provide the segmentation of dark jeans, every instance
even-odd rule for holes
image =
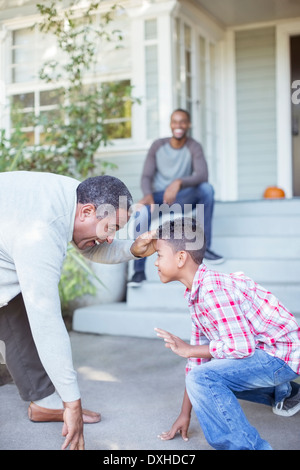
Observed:
[[[5,345],[5,351],[6,365],[19,391],[21,398],[26,401],[32,401],[41,399],[54,393],[55,389],[44,369],[39,358],[31,332],[26,310],[21,293],[9,302],[7,306],[0,308],[0,340],[4,341]]]
[[[175,203],[181,206],[183,214],[184,205],[188,204],[195,208],[197,204],[204,204],[204,230],[206,241],[206,246],[209,250],[211,244],[212,228],[212,222],[214,203],[214,190],[211,184],[205,182],[197,186],[183,189],[178,192]],[[150,229],[151,219],[150,206],[146,206],[148,211],[144,210],[144,216],[141,218],[142,214],[139,215],[139,231],[136,230],[136,236]],[[143,258],[134,262],[134,268],[135,272],[143,272],[145,269],[146,258]],[[155,204],[159,205],[163,204],[163,200],[164,190],[153,194]]]

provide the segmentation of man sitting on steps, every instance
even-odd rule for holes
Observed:
[[[185,204],[189,204],[194,207],[200,204],[204,204],[204,227],[207,244],[205,259],[211,263],[217,264],[222,263],[224,259],[210,250],[211,240],[213,208],[214,204],[214,189],[208,181],[208,168],[201,145],[187,134],[191,125],[189,113],[185,110],[179,109],[172,112],[170,125],[173,137],[162,138],[155,141],[150,148],[143,169],[141,180],[141,185],[144,196],[140,203],[148,208],[140,213],[140,226],[147,231],[151,223],[151,212],[154,204],[166,204],[170,206],[175,203],[180,205],[183,209]],[[146,278],[145,273],[145,258],[134,261],[134,274],[128,285],[132,287],[139,287]]]

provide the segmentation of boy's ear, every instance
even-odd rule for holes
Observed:
[[[184,266],[186,262],[187,258],[188,255],[186,251],[179,251],[178,254],[178,267],[180,268]]]

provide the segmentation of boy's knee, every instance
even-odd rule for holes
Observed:
[[[196,367],[195,367],[189,371],[186,377],[186,388],[188,392],[193,390],[193,389],[198,387],[199,384],[203,384],[204,382],[203,368],[200,366]]]

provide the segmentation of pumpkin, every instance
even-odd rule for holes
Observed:
[[[282,189],[275,186],[271,186],[267,188],[266,189],[264,193],[264,198],[269,199],[276,199],[285,198],[285,193]]]

